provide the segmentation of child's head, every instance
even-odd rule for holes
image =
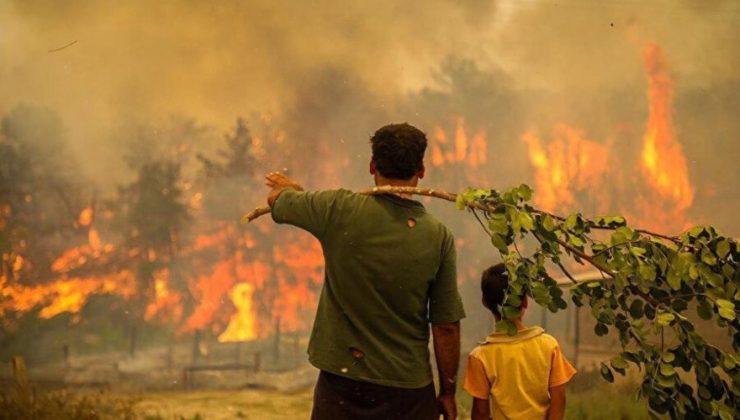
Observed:
[[[497,320],[503,318],[499,310],[505,301],[508,289],[508,274],[504,264],[500,263],[487,268],[482,274],[481,280],[482,300],[483,305],[491,311]],[[527,302],[526,297],[523,296],[521,309],[525,309]]]

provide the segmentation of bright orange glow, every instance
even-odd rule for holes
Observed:
[[[88,245],[83,245],[83,246],[71,248],[67,250],[51,264],[51,271],[59,273],[64,273],[83,265],[87,262],[89,255],[93,254],[92,248]]]
[[[430,146],[430,162],[435,167],[444,167],[448,165],[459,165],[464,170],[466,181],[472,184],[486,184],[485,171],[480,169],[487,161],[487,142],[484,129],[480,129],[471,137],[463,119],[458,117],[455,121],[453,141],[449,142],[447,133],[442,127],[435,127],[433,134],[429,138]]]
[[[608,171],[609,146],[585,138],[582,132],[563,124],[559,124],[554,128],[551,141],[544,147],[538,137],[531,131],[524,134],[521,139],[528,147],[530,161],[535,170],[534,182],[537,193],[534,198],[536,204],[544,210],[559,212],[564,208],[573,208],[579,205],[576,197],[582,193],[598,196],[603,196],[601,189],[604,176]],[[603,207],[608,207],[608,197],[603,197],[606,201]]]
[[[114,294],[126,297],[132,296],[135,292],[135,282],[132,274],[126,270],[114,275],[106,277],[68,278],[62,278],[46,284],[30,286],[18,285],[9,285],[4,282],[0,282],[0,315],[4,315],[7,311],[26,312],[36,308],[40,308],[39,317],[47,319],[64,312],[78,313],[92,294]]]
[[[179,322],[182,316],[182,307],[180,303],[181,298],[180,294],[174,291],[170,290],[170,272],[167,268],[154,273],[154,297],[148,305],[145,311],[145,318],[148,322],[157,319],[169,322]]]
[[[552,138],[545,146],[533,130],[522,134],[522,140],[527,146],[530,163],[534,169],[535,203],[545,210],[562,213],[579,210],[600,214],[618,212],[629,217],[634,225],[669,232],[673,232],[686,228],[690,223],[684,213],[693,203],[694,190],[689,179],[686,159],[673,127],[671,104],[674,86],[669,74],[666,61],[659,47],[649,43],[645,48],[644,59],[648,83],[649,114],[638,166],[642,177],[627,176],[632,168],[623,163],[623,159],[611,156],[611,144],[586,139],[581,131],[562,124],[557,125],[553,131]],[[614,197],[621,197],[628,199],[613,203]]]
[[[467,155],[468,149],[468,140],[467,135],[462,117],[457,119],[455,138],[455,159],[458,163],[464,161]]]
[[[683,212],[693,204],[694,190],[689,180],[687,163],[682,146],[677,140],[672,119],[672,104],[674,85],[669,73],[667,63],[661,49],[655,44],[649,43],[645,48],[643,56],[648,82],[649,116],[643,142],[641,161],[646,178],[656,194],[662,197],[670,214],[661,215],[654,211],[650,212],[664,223],[670,223],[670,219],[678,217],[677,221],[685,223],[682,216]]]
[[[103,248],[103,244],[99,234],[97,230],[91,227],[88,233],[88,241],[91,248],[95,253],[99,252]]]
[[[84,208],[79,215],[78,219],[78,223],[79,225],[84,227],[88,226],[93,222],[94,216],[94,211],[92,207],[88,206],[89,207]]]
[[[236,308],[237,312],[232,315],[230,322],[225,331],[219,335],[218,340],[222,342],[232,342],[253,340],[257,338],[257,326],[253,307],[252,298],[254,291],[254,286],[248,283],[237,283],[230,292],[230,296]]]
[[[196,282],[194,294],[199,301],[194,311],[186,321],[182,329],[183,332],[193,331],[206,328],[210,325],[214,318],[216,311],[220,308],[224,298],[231,289],[236,281],[235,276],[234,263],[232,260],[220,261],[215,265],[212,275],[205,275],[199,276]]]

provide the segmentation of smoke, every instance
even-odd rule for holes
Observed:
[[[451,130],[457,117],[464,117],[473,130],[484,129],[491,144],[492,170],[497,188],[526,180],[529,169],[519,135],[530,127],[547,133],[560,120],[584,129],[591,138],[631,138],[639,141],[646,115],[645,79],[640,55],[644,41],[654,41],[665,50],[677,83],[677,119],[680,140],[685,146],[699,190],[711,184],[709,200],[730,192],[718,182],[701,179],[705,167],[728,167],[727,171],[706,173],[736,180],[740,174],[726,160],[737,153],[737,101],[725,91],[740,86],[739,9],[735,2],[672,1],[504,0],[497,1],[355,2],[222,1],[218,2],[164,1],[116,1],[60,2],[48,0],[0,2],[0,114],[6,115],[20,102],[52,108],[61,116],[70,146],[84,173],[104,186],[118,183],[130,173],[122,157],[137,129],[149,132],[150,143],[166,143],[172,116],[193,121],[209,133],[199,136],[206,151],[242,116],[271,121],[297,143],[310,147],[321,139],[337,147],[327,152],[315,151],[314,166],[319,159],[337,159],[343,169],[315,186],[360,186],[367,156],[366,140],[375,128],[390,121],[410,121],[431,132],[438,125]],[[719,115],[705,116],[698,103],[708,103]],[[715,153],[704,152],[707,141]],[[631,144],[616,145],[628,151]]]

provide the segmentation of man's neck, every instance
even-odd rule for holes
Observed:
[[[375,186],[385,186],[408,187],[415,187],[418,185],[419,177],[415,176],[408,180],[404,180],[388,178],[375,174]],[[397,193],[396,195],[406,199],[411,199],[413,194],[404,193]]]

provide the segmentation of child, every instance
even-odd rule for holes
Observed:
[[[541,327],[526,328],[522,323],[521,318],[527,306],[527,298],[523,295],[520,317],[513,321],[518,331],[514,337],[502,332],[494,332],[470,353],[465,374],[464,388],[473,396],[472,420],[492,419],[563,419],[565,410],[565,387],[576,371],[561,353],[556,339],[545,333]],[[507,271],[502,263],[489,268],[483,272],[481,283],[483,305],[492,312],[497,321],[501,319],[500,307],[504,303],[508,286]],[[489,409],[489,397],[494,405]]]

